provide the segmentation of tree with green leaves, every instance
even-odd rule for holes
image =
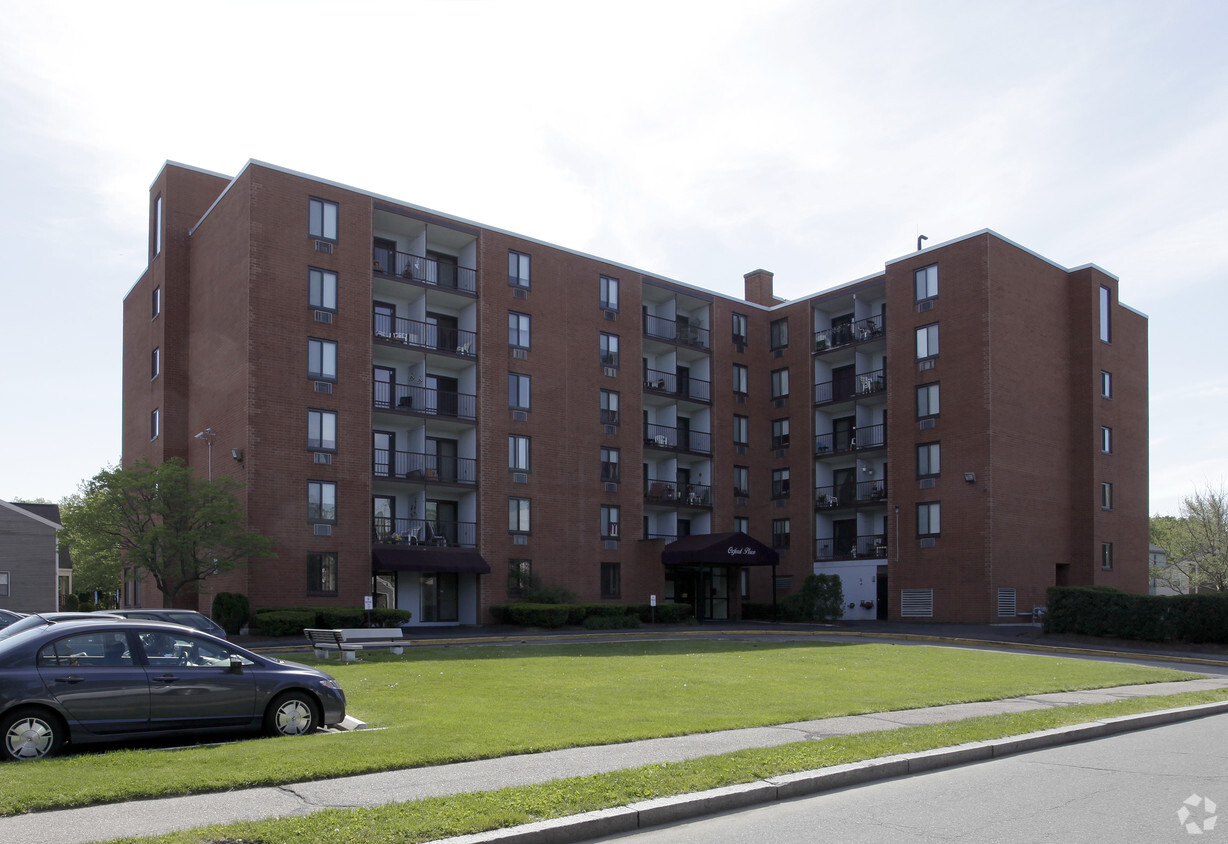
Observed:
[[[67,499],[61,511],[65,539],[75,563],[79,556],[117,576],[123,564],[151,577],[163,596],[163,606],[172,607],[177,597],[214,575],[233,569],[252,557],[272,557],[272,543],[263,535],[246,527],[243,510],[236,493],[239,484],[227,477],[210,480],[201,479],[178,458],[154,466],[143,460],[128,468],[106,468],[80,486],[80,494]]]
[[[1168,560],[1164,567],[1153,567],[1152,577],[1182,593],[1215,591],[1228,593],[1228,494],[1222,485],[1217,488],[1209,486],[1197,490],[1180,501],[1180,517],[1154,515],[1150,524],[1151,542],[1165,550]]]

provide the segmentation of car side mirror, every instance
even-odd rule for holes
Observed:
[[[230,672],[237,674],[242,673],[242,658],[236,654],[230,654]]]

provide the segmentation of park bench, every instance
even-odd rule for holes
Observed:
[[[343,661],[356,661],[357,652],[366,649],[387,649],[393,654],[402,654],[406,643],[401,628],[374,628],[320,629],[306,628],[302,631],[311,645],[317,658],[326,659],[331,651],[338,651]]]

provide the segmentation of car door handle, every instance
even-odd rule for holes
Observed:
[[[160,676],[156,676],[151,678],[154,682],[167,683],[172,683],[176,682],[180,679],[177,675],[165,674]]]
[[[55,682],[60,683],[76,684],[83,681],[84,677],[77,675],[70,675],[68,676],[55,678]]]

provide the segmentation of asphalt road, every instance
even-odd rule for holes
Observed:
[[[892,842],[987,844],[998,842],[1141,842],[1228,841],[1228,718],[1225,714],[867,785],[600,840],[649,844],[741,844],[752,841],[785,844]]]

